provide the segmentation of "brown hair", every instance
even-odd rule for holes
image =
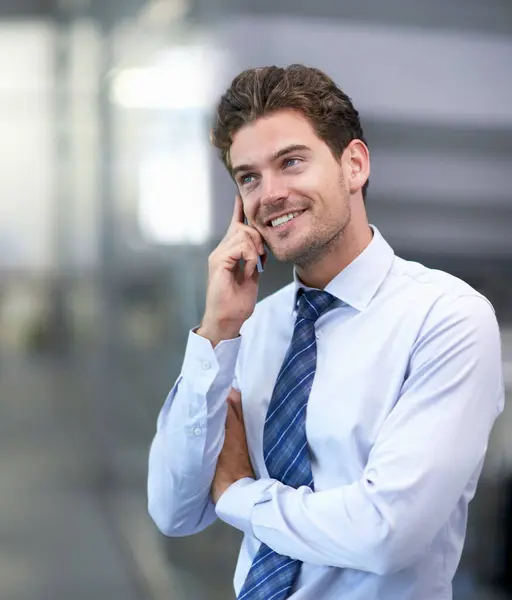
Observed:
[[[229,153],[234,134],[246,124],[256,119],[281,109],[294,109],[300,111],[310,122],[319,138],[326,143],[335,157],[339,159],[347,146],[353,139],[359,139],[365,142],[358,112],[354,107],[351,100],[334,82],[331,78],[318,69],[295,64],[284,68],[271,66],[247,69],[236,76],[218,104],[211,136],[212,144],[220,150],[221,158],[229,171],[231,167]],[[363,187],[363,197],[365,199],[369,181]]]

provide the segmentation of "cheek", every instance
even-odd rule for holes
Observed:
[[[339,203],[339,198],[343,195],[344,187],[344,181],[340,169],[334,170],[325,169],[311,177],[307,184],[307,193],[313,200],[327,206]]]
[[[300,195],[310,198],[315,201],[322,196],[322,191],[325,187],[326,181],[324,174],[319,170],[313,170],[311,169],[306,172],[295,176],[294,180],[290,180],[290,190]]]
[[[244,213],[250,222],[251,221],[255,220],[258,204],[256,200],[256,194],[253,192],[247,192],[243,193],[239,192],[242,201]]]

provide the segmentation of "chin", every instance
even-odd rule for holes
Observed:
[[[296,264],[300,264],[303,262],[309,262],[309,258],[312,249],[310,245],[304,245],[294,247],[289,247],[276,249],[272,249],[272,252],[276,259],[281,262],[287,262]]]

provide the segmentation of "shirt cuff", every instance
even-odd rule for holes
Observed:
[[[221,341],[214,349],[210,341],[191,330],[188,337],[184,360],[181,371],[183,376],[194,388],[197,393],[205,395],[214,384],[217,389],[230,388],[234,377],[235,369],[241,342],[241,337]]]
[[[270,487],[275,484],[275,480],[268,478],[255,480],[248,477],[239,480],[231,485],[221,496],[216,505],[216,514],[221,520],[247,534],[254,537],[254,533],[251,521],[251,517],[254,506],[261,500],[261,498]]]

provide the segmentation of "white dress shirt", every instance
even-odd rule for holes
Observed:
[[[306,430],[310,448],[315,491],[305,487],[294,489],[270,478],[264,464],[262,440],[264,422],[273,387],[292,336],[295,319],[295,299],[300,283],[298,279],[260,302],[238,338],[221,342],[214,350],[209,341],[190,331],[182,370],[161,411],[149,458],[148,497],[150,514],[162,532],[170,536],[190,535],[207,527],[218,517],[245,533],[234,577],[235,592],[240,590],[261,541],[280,553],[304,562],[291,598],[297,600],[451,600],[452,582],[463,548],[469,503],[475,492],[493,422],[503,408],[504,398],[499,330],[492,306],[482,295],[454,276],[397,257],[374,226],[374,236],[367,249],[324,288],[336,297],[336,306],[316,321],[317,369],[307,408]],[[233,384],[241,390],[248,447],[256,479],[245,478],[232,485],[213,506],[209,494],[217,459],[223,445],[227,395]]]

